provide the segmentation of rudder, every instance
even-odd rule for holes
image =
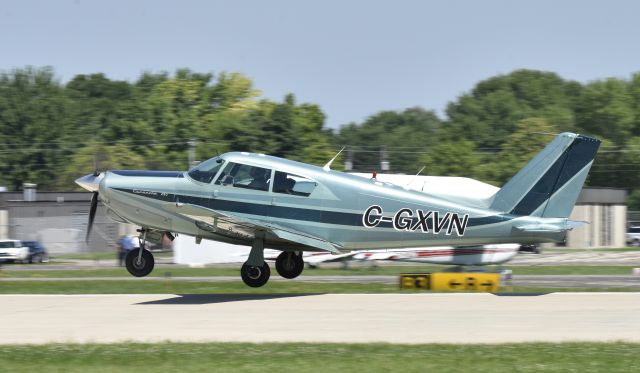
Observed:
[[[491,205],[492,209],[515,215],[524,215],[544,217],[554,217],[567,218],[570,214],[582,188],[601,142],[596,139],[572,133],[561,133],[498,191],[494,197]]]

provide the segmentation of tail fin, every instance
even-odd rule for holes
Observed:
[[[494,197],[491,205],[492,209],[516,215],[526,215],[542,217],[556,217],[565,218],[569,216],[581,191],[600,144],[599,140],[581,135],[570,133],[561,133],[498,191]]]

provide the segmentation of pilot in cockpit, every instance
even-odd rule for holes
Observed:
[[[253,179],[248,187],[252,189],[263,190],[268,190],[269,186],[268,181],[269,173],[267,169],[262,168],[258,167],[251,168],[250,174]]]

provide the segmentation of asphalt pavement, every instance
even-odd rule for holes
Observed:
[[[166,341],[195,342],[333,342],[356,343],[380,342],[395,343],[496,343],[590,341],[640,341],[640,293],[557,293],[535,296],[500,296],[480,293],[476,294],[217,294],[181,295],[165,294],[141,295],[0,295],[0,344],[16,344],[62,342],[91,342],[100,343],[129,341],[152,342]]]

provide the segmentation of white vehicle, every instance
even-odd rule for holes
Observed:
[[[628,245],[633,246],[640,246],[640,226],[633,226],[628,229],[626,235],[626,240]]]
[[[29,249],[26,245],[25,247],[20,240],[4,239],[6,240],[0,240],[0,261],[26,261],[29,256]]]

